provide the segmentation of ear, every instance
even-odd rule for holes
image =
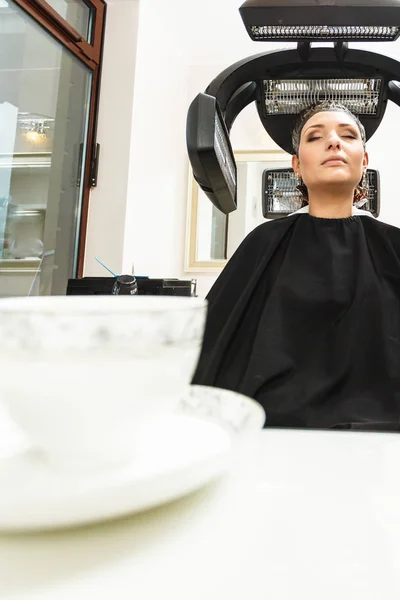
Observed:
[[[292,167],[296,175],[300,173],[300,163],[298,157],[295,155],[293,155],[292,158]]]
[[[363,160],[363,168],[366,169],[369,163],[369,157],[367,152],[365,152]]]

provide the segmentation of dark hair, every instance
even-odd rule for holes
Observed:
[[[293,150],[298,158],[301,134],[304,126],[311,117],[320,112],[326,112],[341,111],[351,116],[358,128],[360,133],[364,149],[366,145],[366,135],[364,127],[356,115],[344,105],[333,100],[325,100],[304,109],[297,117],[294,124],[292,132],[292,142]],[[357,204],[361,201],[367,199],[367,190],[363,185],[363,177],[354,192],[354,197],[353,204]],[[308,189],[302,181],[297,187],[303,197],[302,207],[308,205]]]

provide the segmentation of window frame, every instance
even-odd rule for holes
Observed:
[[[92,11],[92,39],[90,43],[86,40],[44,0],[11,0],[27,13],[45,30],[70,51],[92,71],[92,85],[87,138],[87,145],[83,186],[82,202],[80,222],[78,224],[79,232],[77,272],[72,275],[79,278],[83,276],[86,238],[90,191],[96,184],[91,174],[96,171],[98,158],[96,140],[101,70],[107,7],[105,0],[82,0]]]

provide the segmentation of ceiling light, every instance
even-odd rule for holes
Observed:
[[[48,132],[53,126],[55,120],[53,118],[42,115],[24,112],[20,112],[18,115],[18,126],[21,131],[30,142],[37,143],[48,137]]]
[[[29,130],[25,132],[25,136],[27,140],[35,144],[41,142],[46,138],[46,134],[43,132],[36,131],[32,130]]]

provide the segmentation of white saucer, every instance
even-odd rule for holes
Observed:
[[[140,450],[131,464],[118,469],[96,472],[72,472],[57,470],[35,452],[26,447],[26,443],[8,423],[6,414],[0,413],[0,531],[24,531],[50,529],[81,525],[138,512],[177,498],[193,491],[223,474],[228,468],[231,462],[235,440],[245,434],[254,433],[263,427],[265,416],[263,410],[256,402],[233,392],[200,386],[191,386],[187,396],[181,400],[179,413],[152,425],[141,440]]]

